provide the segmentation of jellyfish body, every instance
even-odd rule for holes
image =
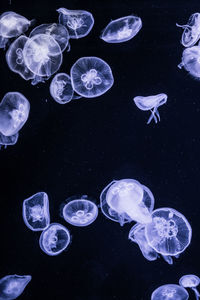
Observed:
[[[186,288],[190,288],[194,291],[196,299],[197,300],[200,298],[200,294],[197,289],[196,287],[200,284],[200,278],[198,276],[191,274],[187,275],[185,275],[180,278],[179,283],[182,287]]]
[[[80,95],[86,98],[92,98],[100,96],[110,89],[113,85],[114,81],[111,68],[106,62],[99,58],[95,57],[82,57],[76,61],[72,67],[70,72],[71,76],[72,86],[75,92]]]
[[[56,223],[51,223],[48,228],[43,231],[40,237],[39,243],[40,247],[47,255],[54,256],[59,254],[66,249],[70,242],[70,234],[67,228],[66,229],[63,225]]]
[[[182,60],[180,64],[177,66],[181,69],[183,66],[185,70],[189,72],[189,74],[198,79],[200,78],[200,47],[198,46],[192,46],[194,47],[187,48],[183,51],[182,56]]]
[[[145,96],[137,96],[133,99],[137,107],[141,110],[146,111],[150,110],[151,111],[151,115],[147,122],[148,125],[150,123],[153,118],[156,124],[159,120],[160,122],[160,116],[158,111],[158,107],[166,103],[167,101],[167,95],[163,93],[162,93],[160,94],[149,96],[143,97]]]
[[[155,290],[154,291],[151,296],[151,300],[187,300],[189,297],[189,295],[187,291],[182,287],[178,285],[174,284],[167,284],[159,287]]]
[[[189,47],[194,46],[199,39],[200,37],[200,13],[195,13],[190,16],[190,17],[187,24],[185,25],[181,25],[177,24],[175,25],[184,29],[181,40],[182,45],[185,47]]]
[[[15,299],[20,296],[23,292],[25,288],[30,281],[32,277],[29,275],[24,275],[22,276],[18,275],[14,274],[16,275],[9,275],[4,277],[0,279],[0,300],[10,300]]]
[[[78,39],[87,36],[92,29],[94,24],[94,19],[91,13],[87,11],[83,10],[71,10],[64,8],[60,8],[56,11],[59,13],[59,23],[63,25],[68,29],[69,35],[71,39]]]
[[[102,39],[106,42],[109,43],[118,43],[125,42],[131,39],[138,33],[142,26],[142,23],[141,18],[131,15],[129,16],[123,17],[112,21],[107,25],[103,31],[101,36],[99,37]]]
[[[7,146],[14,145],[17,143],[19,135],[17,132],[16,134],[9,136],[7,136],[3,135],[0,131],[0,150],[2,145],[3,146],[6,148]]]
[[[73,99],[74,91],[72,87],[71,80],[70,76],[64,73],[59,73],[55,75],[50,85],[50,93],[54,100],[60,104],[65,104],[69,102]]]

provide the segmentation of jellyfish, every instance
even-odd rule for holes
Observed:
[[[70,76],[64,73],[59,73],[55,75],[50,85],[50,93],[54,100],[60,104],[65,104],[69,102],[73,99],[74,93],[74,91],[72,87],[71,80]]]
[[[200,278],[198,276],[191,274],[187,275],[185,275],[180,278],[179,283],[182,287],[186,288],[190,288],[194,291],[196,299],[197,300],[200,298],[200,294],[197,289],[196,287],[200,284]]]
[[[194,46],[199,39],[200,37],[200,13],[195,13],[190,16],[190,17],[187,24],[185,25],[180,25],[176,23],[176,26],[180,27],[184,29],[181,40],[182,45],[185,47],[189,47]]]
[[[123,17],[112,21],[106,26],[101,35],[100,38],[104,40],[105,42],[110,43],[118,43],[125,42],[131,39],[138,33],[142,26],[142,23],[141,18],[131,15],[129,16]]]
[[[56,11],[59,13],[59,23],[63,25],[68,29],[69,35],[71,39],[78,39],[87,36],[92,29],[94,24],[94,19],[91,13],[87,11],[81,10],[71,10],[64,8],[60,8]]]
[[[160,116],[158,111],[158,107],[166,103],[167,101],[167,95],[163,93],[159,94],[150,96],[137,96],[133,99],[135,103],[138,108],[144,111],[148,111],[149,110],[151,111],[151,115],[148,120],[147,124],[149,124],[153,118],[156,124],[157,123],[159,119],[160,122]]]
[[[32,278],[30,275],[18,275],[14,274],[16,275],[8,275],[0,279],[0,300],[10,300],[18,298],[23,292],[25,288]]]
[[[96,205],[91,201],[86,199],[76,199],[67,203],[63,208],[63,209],[62,213],[65,220],[66,221],[72,225],[81,227],[89,225],[95,221],[98,215],[98,209]]]
[[[153,209],[154,205],[154,197],[150,190],[146,186],[142,185],[137,181],[133,179],[123,179],[117,181],[115,180],[113,181],[105,187],[100,196],[100,203],[101,209],[104,215],[108,218],[114,221],[119,222],[122,227],[124,223],[135,221],[144,224],[151,222],[151,213]]]
[[[17,133],[13,135],[9,136],[7,136],[3,135],[0,131],[0,150],[3,145],[6,149],[7,146],[14,145],[17,143],[19,134]]]
[[[66,229],[63,225],[56,223],[51,223],[48,228],[43,231],[40,237],[39,243],[40,247],[47,255],[54,256],[59,254],[67,248],[70,242],[70,234],[67,228]]]
[[[182,67],[186,68],[184,69],[189,72],[189,74],[198,79],[200,79],[200,47],[198,46],[192,46],[194,47],[187,48],[183,51],[182,56],[182,60],[180,64],[177,66],[181,69]]]
[[[41,231],[45,229],[49,226],[50,222],[49,206],[49,202],[48,195],[44,192],[39,192],[35,194],[28,198],[23,201],[23,218],[25,223],[27,227],[33,231]]]
[[[182,287],[178,285],[174,284],[167,284],[159,287],[155,290],[154,291],[151,296],[151,300],[187,300],[189,297],[189,295],[187,291]]]
[[[72,86],[75,92],[80,95],[86,98],[92,98],[100,96],[110,89],[114,82],[114,80],[110,66],[104,61],[102,59],[95,57],[82,57],[75,62],[71,69],[71,76]]]
[[[0,104],[0,132],[5,136],[12,136],[16,134],[20,130],[27,120],[29,115],[30,105],[28,100],[21,93],[17,92],[8,92],[3,98]]]

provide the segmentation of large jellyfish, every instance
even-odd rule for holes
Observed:
[[[71,39],[77,39],[82,38],[88,35],[92,28],[94,24],[94,19],[91,13],[87,11],[83,10],[71,10],[64,8],[60,8],[56,11],[59,13],[59,23],[63,24],[67,29],[69,31],[69,35]]]
[[[101,209],[104,215],[108,218],[114,221],[119,222],[122,227],[124,223],[133,221],[145,224],[151,221],[151,213],[154,207],[154,198],[151,192],[146,186],[142,185],[137,181],[132,179],[124,179],[116,181],[116,180],[113,181],[105,187],[100,196],[100,201]]]
[[[110,89],[114,82],[114,80],[110,66],[104,61],[102,59],[95,57],[82,57],[75,62],[71,69],[71,76],[72,86],[75,92],[80,95],[86,98],[92,98],[100,96]]]
[[[10,300],[15,299],[20,296],[23,292],[25,288],[32,278],[30,275],[21,275],[23,276],[18,275],[14,274],[16,275],[9,275],[4,277],[0,279],[0,300]]]
[[[71,80],[70,76],[64,73],[59,73],[55,75],[51,82],[50,87],[50,93],[54,100],[60,104],[65,104],[71,101],[74,97],[74,91],[72,87]]]
[[[200,284],[200,278],[198,276],[191,274],[187,275],[185,275],[180,278],[179,283],[182,287],[186,288],[190,288],[194,291],[196,299],[197,300],[200,298],[200,294],[197,289],[196,287]]]
[[[9,136],[7,136],[3,135],[0,131],[0,150],[3,145],[6,149],[7,146],[14,145],[17,143],[19,134],[17,133],[13,135]]]
[[[181,69],[182,67],[186,68],[184,69],[189,72],[189,74],[198,79],[200,79],[200,47],[198,46],[192,46],[194,47],[187,48],[183,51],[182,56],[182,60],[180,64],[177,66]]]
[[[196,43],[200,38],[200,13],[195,13],[190,16],[190,17],[187,24],[185,25],[181,25],[177,24],[175,25],[184,29],[181,40],[182,45],[185,47],[190,47],[195,45]]]
[[[23,218],[26,225],[29,228],[33,231],[41,231],[45,229],[49,226],[50,222],[49,205],[48,195],[44,192],[39,192],[24,200],[23,203]]]
[[[102,39],[106,42],[109,43],[118,43],[125,42],[131,39],[138,33],[142,26],[142,23],[141,18],[131,15],[129,16],[123,17],[112,21],[107,25],[103,31],[101,36],[99,37]]]
[[[187,300],[189,297],[189,295],[187,291],[182,287],[178,285],[174,284],[167,284],[159,287],[155,290],[154,291],[151,296],[151,300]]]

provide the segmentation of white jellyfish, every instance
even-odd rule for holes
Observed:
[[[200,298],[200,294],[197,289],[196,287],[200,284],[200,278],[198,276],[191,274],[187,275],[185,275],[180,278],[179,283],[182,287],[186,288],[190,288],[194,291],[196,299],[197,300]]]
[[[149,110],[151,111],[151,115],[146,123],[149,124],[153,118],[156,124],[157,123],[159,119],[160,122],[160,116],[158,111],[158,107],[166,103],[167,101],[167,95],[163,93],[160,94],[148,96],[137,96],[133,99],[135,103],[138,108],[144,111],[148,111]]]
[[[198,46],[192,46],[194,47],[187,48],[183,51],[182,56],[182,60],[180,64],[177,66],[181,69],[182,67],[186,68],[184,69],[189,72],[189,74],[198,79],[200,79],[200,47]]]
[[[129,16],[123,17],[112,21],[106,26],[101,35],[100,38],[104,40],[105,42],[110,43],[118,43],[125,42],[131,39],[138,33],[142,26],[142,23],[141,18],[131,15]]]
[[[71,80],[70,76],[64,73],[59,73],[55,75],[50,85],[50,93],[54,100],[60,104],[65,104],[71,101],[74,97],[74,91],[72,87]]]
[[[187,300],[189,297],[189,295],[187,291],[182,287],[178,285],[174,284],[167,284],[159,287],[155,290],[154,291],[151,296],[151,300]]]
[[[56,11],[59,13],[59,23],[65,26],[69,32],[69,35],[71,39],[77,39],[82,38],[88,35],[90,31],[91,31],[94,24],[94,19],[91,13],[87,11],[83,10],[71,10],[64,8],[60,8]]]
[[[8,275],[0,279],[0,300],[10,300],[15,299],[20,296],[23,292],[25,288],[32,278],[30,275],[18,275],[14,274],[16,275]]]
[[[181,40],[182,45],[185,47],[190,47],[195,45],[196,43],[200,38],[200,13],[195,13],[190,16],[190,17],[187,24],[185,25],[181,25],[177,24],[175,25],[184,29]]]
[[[7,136],[3,135],[0,131],[0,150],[3,145],[6,149],[7,146],[14,145],[17,143],[19,135],[17,132],[16,134],[9,136]]]

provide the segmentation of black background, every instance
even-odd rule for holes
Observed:
[[[176,22],[184,25],[191,14],[200,10],[199,1],[111,0],[105,1],[89,0],[81,1],[13,0],[10,6],[8,0],[1,0],[0,7],[1,12],[11,10],[23,15],[29,19],[36,19],[36,25],[56,22],[58,17],[56,10],[60,7],[71,9],[82,9],[90,11],[95,19],[94,28],[86,38],[71,41],[71,52],[65,52],[61,72],[69,73],[73,63],[82,56],[96,56],[102,58],[111,66],[115,80],[114,86],[100,98],[75,100],[65,105],[58,105],[49,94],[49,82],[33,86],[18,75],[10,71],[5,60],[5,53],[1,48],[0,57],[0,74],[1,78],[0,99],[8,92],[15,91],[23,93],[30,101],[31,107],[29,119],[20,132],[18,143],[0,151],[1,184],[0,193],[0,221],[1,227],[0,250],[0,277],[10,274],[30,274],[33,278],[19,299],[99,300],[116,299],[130,300],[149,299],[154,289],[163,284],[176,283],[182,275],[192,273],[199,275],[200,206],[199,202],[200,186],[200,82],[192,78],[183,70],[179,70],[176,66],[180,63],[183,48],[180,42],[182,30],[175,26]],[[86,194],[98,203],[100,192],[112,179],[134,178],[150,188],[155,197],[155,207],[173,207],[185,215],[193,229],[192,243],[182,255],[170,266],[161,259],[149,263],[142,255],[136,244],[130,242],[127,237],[132,224],[122,226],[105,218],[99,209],[99,216],[93,224],[84,228],[73,227],[60,217],[60,205],[70,196]],[[69,228],[73,241],[67,250],[55,258],[43,253],[39,247],[39,233],[32,232],[25,225],[22,218],[22,204],[24,199],[39,191],[45,191],[49,194],[51,222],[59,222]],[[134,13],[142,18],[143,26],[138,35],[128,42],[119,44],[108,44],[99,39],[101,31],[111,20]],[[168,96],[168,103],[160,107],[161,123],[146,125],[150,112],[139,111],[132,100],[135,95],[150,95],[165,92]]]

